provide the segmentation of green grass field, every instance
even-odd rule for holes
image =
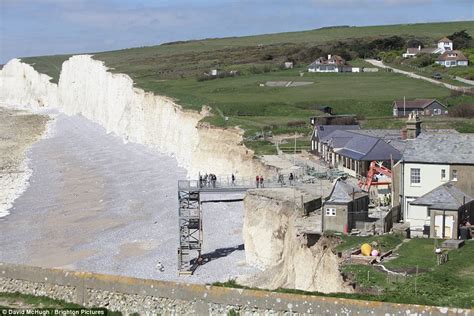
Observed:
[[[179,42],[147,47],[135,48],[94,54],[94,58],[102,61],[114,72],[127,73],[134,81],[136,86],[148,91],[174,98],[184,107],[199,110],[204,105],[212,106],[215,116],[204,119],[215,126],[239,126],[245,130],[248,138],[264,131],[270,131],[274,134],[297,133],[309,134],[311,130],[307,123],[309,117],[319,114],[318,105],[330,105],[336,114],[357,114],[364,127],[388,127],[399,128],[404,124],[403,120],[392,120],[391,115],[391,105],[394,99],[436,98],[449,106],[464,103],[474,104],[474,96],[455,96],[447,89],[430,83],[383,71],[376,73],[359,73],[311,74],[306,72],[306,63],[301,63],[293,70],[281,70],[279,66],[287,58],[314,46],[327,48],[335,42],[356,39],[367,40],[397,35],[406,38],[417,38],[429,43],[456,31],[465,30],[474,35],[474,21],[461,22],[361,27],[328,28],[308,31],[252,36]],[[62,62],[70,55],[23,58],[38,70],[53,77],[53,81],[57,82]],[[446,118],[441,121],[431,120],[425,126],[437,128],[456,128],[462,132],[474,132],[474,123],[470,120],[459,120]],[[196,80],[202,73],[216,67],[225,70],[239,70],[242,76],[203,81]],[[261,87],[268,81],[309,81],[313,84],[301,87]],[[257,149],[257,154],[273,152],[266,143],[246,143],[249,147]],[[368,66],[365,61],[358,59],[350,61],[354,66]],[[300,78],[300,72],[304,72],[304,76]]]
[[[372,266],[362,265],[345,265],[342,270],[346,273],[350,273],[361,289],[360,293],[348,294],[326,294],[289,289],[277,289],[278,292],[323,296],[328,296],[398,303],[467,308],[474,308],[474,241],[467,241],[464,247],[449,252],[449,262],[438,266],[434,252],[435,241],[431,239],[412,239],[402,245],[397,252],[399,256],[395,259],[383,263],[388,268],[409,271],[411,272],[406,276],[391,277]],[[342,248],[357,246],[364,242],[371,241],[371,237],[363,237],[345,236]],[[401,240],[395,236],[376,236],[389,248],[397,244]],[[233,280],[223,283],[216,283],[212,285],[237,288],[247,288],[238,284]],[[415,272],[418,265],[418,274]]]

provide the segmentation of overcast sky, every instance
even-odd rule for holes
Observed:
[[[91,52],[157,44],[169,41],[216,37],[233,36],[313,29],[325,26],[340,25],[371,25],[443,21],[474,20],[474,0],[44,0],[43,0],[0,0],[0,63],[4,63],[14,57],[20,57],[68,53]]]

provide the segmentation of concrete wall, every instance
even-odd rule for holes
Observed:
[[[0,292],[20,292],[25,294],[42,295],[77,303],[89,307],[106,307],[110,310],[119,310],[126,313],[138,312],[142,314],[146,312],[157,313],[164,315],[225,315],[231,308],[243,315],[386,315],[408,314],[413,315],[474,315],[474,310],[387,303],[325,297],[299,295],[250,290],[224,288],[211,286],[140,279],[118,276],[59,270],[0,263]]]

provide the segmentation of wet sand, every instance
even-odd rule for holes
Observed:
[[[205,204],[204,209],[204,253],[212,253],[219,248],[236,248],[225,256],[219,257],[200,267],[192,277],[179,277],[177,273],[178,220],[177,215],[177,180],[186,178],[186,171],[178,166],[174,159],[141,145],[132,143],[124,144],[120,138],[106,133],[102,127],[80,116],[68,116],[60,114],[55,118],[53,135],[34,144],[28,152],[32,174],[29,187],[14,203],[10,215],[0,219],[1,236],[0,241],[0,261],[48,267],[58,267],[86,271],[125,275],[138,277],[203,283],[226,280],[237,275],[250,273],[255,270],[245,265],[245,257],[242,245],[241,229],[243,222],[243,207],[241,203],[231,203]],[[162,273],[155,268],[159,260],[166,270]]]

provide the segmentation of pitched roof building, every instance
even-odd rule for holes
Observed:
[[[421,45],[417,47],[413,48],[407,48],[407,50],[402,56],[405,58],[413,57],[419,54],[441,54],[447,51],[449,51],[453,50],[453,42],[449,39],[445,37],[444,37],[437,42],[437,47],[433,47],[421,48]]]
[[[418,235],[421,231],[421,226],[423,226],[423,235],[433,238],[442,238],[457,239],[459,235],[458,228],[474,218],[474,199],[455,186],[455,182],[451,181],[443,184],[428,192],[422,196],[409,203],[407,215],[408,214],[412,228],[417,228],[415,224],[418,224]]]
[[[408,116],[411,112],[416,111],[418,115],[427,116],[444,115],[448,113],[447,107],[439,101],[435,99],[418,99],[414,100],[395,100],[392,105],[393,109],[393,117],[401,117]]]
[[[461,51],[457,50],[453,50],[451,51],[447,51],[442,54],[436,61],[436,63],[442,65],[446,67],[465,66],[468,66],[468,59]]]
[[[358,125],[315,125],[312,141],[312,150],[327,162],[341,170],[355,177],[360,176],[366,176],[370,162],[375,160],[380,161],[385,161],[387,166],[391,160],[398,161],[401,157],[401,152],[404,146],[400,140],[401,136],[396,137],[391,130],[391,136],[387,133],[381,138],[382,131],[376,136],[370,134],[370,132],[360,130]]]
[[[308,66],[308,72],[348,72],[352,71],[352,67],[348,65],[345,60],[341,56],[335,55],[328,55],[328,58],[320,57]]]
[[[409,204],[414,205],[418,205],[427,206],[433,209],[446,210],[458,210],[462,206],[469,202],[474,200],[474,199],[456,187],[454,182],[448,182],[443,184],[422,196],[416,199]]]

